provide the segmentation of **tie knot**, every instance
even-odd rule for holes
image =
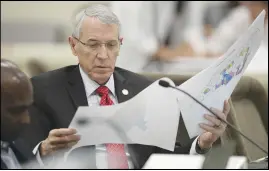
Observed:
[[[97,94],[101,96],[101,97],[104,96],[108,95],[109,91],[108,87],[104,86],[101,86],[96,89]]]

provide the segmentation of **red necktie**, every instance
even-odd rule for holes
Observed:
[[[128,162],[126,154],[124,149],[124,145],[122,144],[106,144],[106,147],[108,155],[108,165],[109,169],[128,169]],[[110,99],[109,94],[109,89],[105,86],[100,86],[100,87],[96,89],[97,94],[101,97],[100,104],[101,106],[108,105],[113,105],[113,101]]]

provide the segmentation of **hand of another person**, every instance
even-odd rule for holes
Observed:
[[[192,48],[189,44],[185,43],[183,44],[182,44],[176,48],[160,47],[158,51],[153,55],[153,59],[156,59],[162,61],[173,61],[173,59],[181,57],[187,57],[194,56],[194,52]]]
[[[157,52],[153,55],[153,60],[168,61],[172,60],[174,58],[178,56],[176,55],[174,50],[167,47],[160,47]]]
[[[40,152],[41,156],[45,156],[54,152],[55,151],[62,149],[69,148],[73,146],[80,140],[80,136],[78,135],[74,135],[78,132],[75,129],[71,128],[63,128],[59,129],[54,129],[50,131],[48,137],[41,143]]]
[[[181,44],[174,50],[178,57],[193,57],[197,56],[197,55],[194,50],[193,48],[189,43],[185,42]]]
[[[224,132],[227,126],[227,125],[220,120],[215,116],[214,116],[207,114],[204,117],[213,124],[200,124],[200,127],[206,131],[207,131],[199,136],[198,143],[201,149],[206,149],[211,148],[213,144]],[[229,104],[227,100],[226,99],[224,103],[224,107],[223,111],[218,110],[213,108],[211,110],[216,113],[219,117],[226,121],[227,116],[230,110],[230,108]]]

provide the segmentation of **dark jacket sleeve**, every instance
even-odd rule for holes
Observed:
[[[46,139],[50,130],[51,126],[51,124],[46,114],[35,104],[33,104],[29,110],[30,116],[31,121],[23,136],[29,143],[31,147],[32,148],[33,148],[40,142]]]
[[[171,151],[156,147],[155,151],[154,152],[154,153],[169,154],[189,154],[191,147],[194,141],[197,137],[193,137],[195,138],[190,139],[188,143],[184,145],[181,145],[181,144],[177,142],[175,145],[175,147],[174,151]]]
[[[44,106],[42,106],[42,100],[46,97],[43,95],[44,91],[44,87],[42,83],[37,81],[33,79],[31,79],[34,89],[34,102],[30,108],[29,107],[29,111],[30,119],[31,119],[30,123],[22,135],[22,138],[26,140],[30,145],[32,149],[41,141],[45,139],[48,135],[48,134],[51,129],[51,122],[48,114],[43,110]]]

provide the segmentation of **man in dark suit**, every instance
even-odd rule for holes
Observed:
[[[27,77],[16,65],[9,61],[1,58],[1,169],[18,169],[22,168],[22,164],[30,160],[35,158],[33,153],[31,149],[26,142],[21,139],[17,139],[24,128],[26,124],[29,124],[30,118],[29,120],[28,107],[33,103],[33,94],[32,85],[30,81]]]
[[[122,41],[119,35],[120,29],[120,23],[117,17],[106,6],[100,5],[92,5],[80,13],[77,17],[76,27],[72,36],[69,37],[69,42],[73,55],[78,57],[79,65],[66,67],[45,73],[32,78],[32,82],[34,89],[34,102],[30,110],[32,122],[30,128],[25,135],[25,138],[30,141],[35,154],[39,154],[42,156],[48,156],[53,155],[57,151],[71,147],[79,141],[80,137],[76,134],[76,130],[68,127],[76,111],[79,106],[104,105],[111,105],[129,100],[153,82],[139,75],[114,66],[119,52]],[[88,164],[87,168],[141,168],[152,153],[172,153],[156,147],[143,145],[105,144],[101,145],[82,147],[71,152],[69,160],[78,159],[84,164]],[[219,138],[227,126],[215,117],[206,114],[205,118],[211,122],[211,125],[201,124],[201,126],[206,132],[199,136],[192,139],[188,145],[184,146],[178,145],[174,152],[181,154],[194,154],[207,152],[215,141]],[[215,111],[225,120],[229,110],[228,103],[225,103],[224,111]],[[81,157],[84,153],[87,157]]]

